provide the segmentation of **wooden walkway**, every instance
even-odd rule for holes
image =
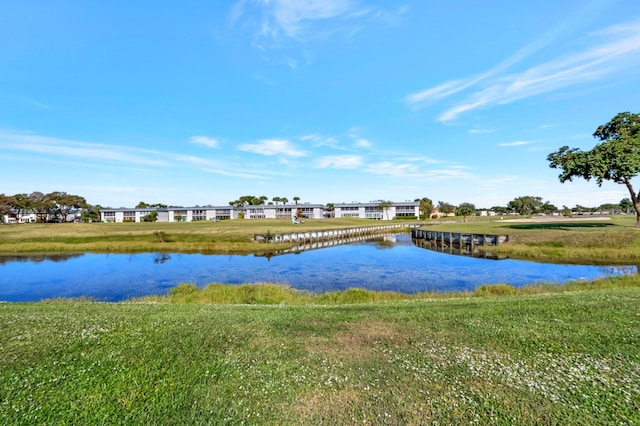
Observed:
[[[507,235],[483,234],[461,233],[437,231],[422,229],[412,229],[411,233],[412,238],[421,239],[447,244],[476,246],[477,245],[483,246],[488,245],[499,245],[509,241],[509,236]]]
[[[307,231],[273,234],[254,234],[254,241],[262,243],[294,243],[298,244],[302,243],[306,244],[323,241],[339,240],[370,235],[378,233],[391,232],[395,230],[417,226],[417,224],[411,224],[403,223],[401,224],[393,224],[361,227],[340,229],[312,231]]]

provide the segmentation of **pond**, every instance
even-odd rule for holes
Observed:
[[[49,298],[87,296],[103,301],[118,301],[151,294],[163,294],[180,283],[192,283],[203,286],[209,283],[240,284],[244,283],[267,282],[286,284],[294,288],[316,292],[326,292],[356,287],[380,291],[414,292],[472,290],[481,284],[508,283],[518,286],[542,281],[559,283],[577,279],[593,279],[604,276],[637,273],[637,266],[593,266],[545,264],[507,259],[497,260],[460,256],[428,250],[415,245],[408,234],[375,237],[374,240],[270,257],[223,255],[146,253],[138,254],[90,254],[19,257],[0,257],[0,301],[36,301]]]

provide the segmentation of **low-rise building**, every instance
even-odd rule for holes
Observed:
[[[158,222],[189,222],[207,220],[237,219],[241,217],[245,219],[302,219],[306,218],[315,219],[327,217],[326,205],[305,203],[304,204],[262,205],[250,205],[242,207],[230,206],[184,207],[154,208],[120,208],[116,209],[106,208],[101,209],[101,221],[118,223],[125,222],[143,222],[145,216],[156,210]],[[376,203],[335,204],[334,217],[354,217],[385,220],[391,220],[397,217],[417,218],[419,214],[419,202],[400,202],[383,209]]]
[[[342,218],[353,217],[358,218],[384,220],[392,220],[397,217],[415,218],[419,218],[419,202],[397,202],[391,203],[388,207],[384,207],[380,202],[373,202],[369,203],[343,203],[334,205],[334,218]]]

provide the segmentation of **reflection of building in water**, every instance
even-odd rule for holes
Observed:
[[[76,258],[85,255],[81,253],[79,254],[56,254],[22,255],[4,255],[0,256],[0,265],[12,262],[19,262],[40,263],[46,261],[59,262],[63,262],[68,260],[72,258]]]
[[[611,275],[633,275],[638,273],[638,265],[616,265],[614,266],[601,266],[600,269],[604,275],[608,276]]]

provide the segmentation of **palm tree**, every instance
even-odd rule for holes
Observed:
[[[379,208],[383,210],[387,218],[387,220],[389,220],[388,213],[389,208],[393,206],[393,202],[391,201],[389,201],[381,200],[378,205]]]
[[[279,200],[282,202],[284,203],[282,204],[287,204],[289,200],[285,197],[283,197]]]
[[[293,200],[297,206],[298,202],[299,200],[300,202],[300,197],[296,196],[295,197],[294,195]]]
[[[279,204],[277,203],[283,200],[279,197],[273,197],[272,200],[277,206]]]

